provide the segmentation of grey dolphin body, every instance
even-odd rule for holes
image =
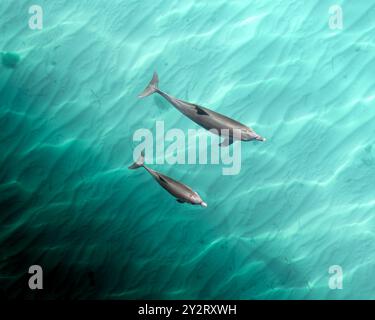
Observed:
[[[224,139],[220,146],[227,146],[231,144],[236,140],[249,141],[255,140],[262,141],[266,141],[266,139],[257,134],[254,130],[237,121],[218,113],[198,105],[177,99],[162,91],[158,87],[158,83],[159,81],[157,73],[155,72],[151,81],[144,91],[138,96],[141,98],[146,97],[154,93],[157,93],[161,95],[177,109],[186,116],[199,125],[208,130],[220,136],[224,136]]]
[[[160,185],[172,195],[176,198],[179,203],[189,203],[195,205],[200,205],[207,208],[207,205],[196,192],[186,185],[173,179],[150,168],[144,165],[144,153],[142,153],[138,160],[129,167],[129,169],[137,169],[141,167],[147,170]]]

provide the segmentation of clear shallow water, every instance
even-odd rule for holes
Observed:
[[[16,68],[0,65],[0,229],[0,292],[8,297],[71,298],[147,298],[304,299],[375,298],[375,283],[371,280],[375,272],[374,208],[375,204],[375,142],[374,27],[375,5],[370,1],[339,1],[344,10],[344,30],[337,32],[328,28],[329,1],[219,1],[200,4],[189,1],[43,1],[44,28],[41,32],[28,29],[28,7],[35,2],[2,0],[0,8],[0,50],[19,53],[21,59]],[[137,95],[149,81],[153,70],[158,70],[161,88],[185,100],[196,102],[246,123],[269,140],[264,144],[244,143],[242,147],[242,170],[238,176],[221,176],[221,166],[178,165],[151,166],[192,186],[210,203],[207,209],[178,204],[144,172],[126,170],[132,160],[132,133],[139,128],[154,128],[156,120],[164,120],[169,128],[198,128],[157,96],[138,101]],[[45,290],[35,294],[26,289],[28,266],[41,264],[45,272]],[[344,290],[328,289],[328,266],[339,264],[344,270]]]

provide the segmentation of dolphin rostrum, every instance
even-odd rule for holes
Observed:
[[[203,201],[197,192],[193,191],[190,187],[167,176],[149,168],[144,164],[144,151],[140,156],[137,161],[130,166],[129,169],[137,169],[142,167],[148,171],[163,188],[176,198],[179,203],[189,203],[195,205],[200,205],[203,207],[207,207],[207,203]]]
[[[224,139],[220,146],[227,146],[232,144],[234,140],[250,141],[254,140],[261,141],[266,141],[266,139],[257,134],[254,130],[237,121],[218,113],[198,105],[177,99],[162,91],[158,87],[159,80],[156,72],[154,72],[152,80],[142,93],[138,96],[141,98],[157,93],[164,97],[169,102],[178,110],[193,121],[207,130],[224,137]]]

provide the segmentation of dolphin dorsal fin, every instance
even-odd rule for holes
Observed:
[[[196,110],[199,115],[205,115],[209,116],[209,114],[201,107],[197,105],[194,105],[194,106]]]
[[[158,176],[161,181],[167,184],[168,182],[159,174]]]

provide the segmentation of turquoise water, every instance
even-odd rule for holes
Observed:
[[[2,0],[0,7],[0,48],[3,57],[0,69],[0,294],[12,298],[134,299],[139,298],[177,299],[336,299],[375,298],[375,282],[371,280],[375,272],[375,146],[375,60],[375,4],[371,1],[210,1],[206,3],[191,1],[42,1],[44,24],[42,30],[30,30],[28,9],[35,1]],[[156,95],[139,101],[136,95],[144,89],[154,70],[158,71],[162,89],[182,99],[197,103],[242,121],[268,139],[266,143],[242,143],[242,169],[239,175],[223,176],[219,165],[151,165],[155,169],[193,186],[210,205],[205,209],[177,203],[143,171],[128,171],[135,145],[131,136],[139,128],[155,128],[155,121],[164,120],[167,128],[193,129],[198,127]],[[44,271],[44,291],[32,292],[27,287],[29,265],[40,264]],[[334,4],[343,5],[344,30],[331,30],[328,25],[329,7]],[[330,290],[328,267],[339,264],[343,271],[343,290]]]

